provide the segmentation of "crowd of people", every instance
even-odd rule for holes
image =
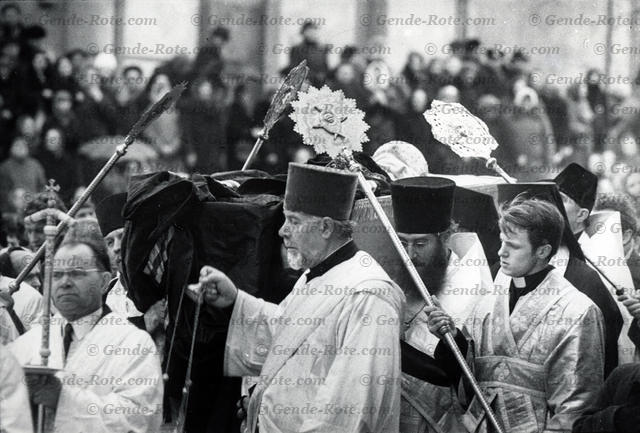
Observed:
[[[640,253],[640,171],[636,171],[639,97],[606,92],[605,77],[593,68],[565,90],[532,66],[524,51],[509,56],[474,39],[453,42],[450,56],[427,59],[414,51],[397,74],[382,55],[365,56],[355,47],[345,47],[335,68],[328,65],[329,48],[320,42],[316,24],[306,21],[283,76],[304,59],[309,67],[306,85],[340,90],[365,112],[369,139],[356,159],[378,195],[390,195],[394,229],[434,302],[431,306],[387,253],[393,249],[371,208],[353,203],[362,196],[355,174],[331,168],[302,141],[290,116],[283,116],[273,128],[251,172],[238,172],[260,132],[273,89],[252,105],[247,84],[256,77],[231,77],[223,50],[233,34],[217,26],[195,59],[178,57],[161,64],[148,79],[140,67],[78,49],[54,58],[47,49],[46,28],[24,25],[18,5],[0,7],[0,212],[0,431],[27,433],[43,418],[45,431],[134,431],[156,433],[166,423],[188,432],[292,431],[380,432],[491,431],[490,420],[444,339],[452,334],[503,429],[509,432],[636,432],[640,421]],[[138,146],[152,154],[151,175],[126,182],[142,166],[126,167],[126,176],[106,181],[100,194],[77,211],[75,221],[55,248],[51,272],[52,312],[45,318],[43,265],[36,265],[18,288],[11,284],[45,242],[45,216],[66,211],[140,115],[182,80],[190,82],[184,97],[145,130]],[[500,145],[494,156],[518,184],[501,183],[478,161],[460,158],[435,138],[423,114],[434,100],[461,103],[482,120]],[[452,179],[476,174],[480,189],[465,188]],[[43,325],[50,324],[49,351],[41,350]],[[44,187],[52,177],[61,188]],[[265,290],[274,280],[279,292]],[[45,357],[50,369],[39,367]]]

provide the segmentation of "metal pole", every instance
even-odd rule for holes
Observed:
[[[431,307],[435,305],[428,291],[413,264],[409,256],[402,245],[389,219],[374,194],[362,173],[358,171],[358,181],[360,186],[363,190],[381,222],[389,235],[396,250],[400,255],[401,259],[427,305]],[[478,383],[472,373],[454,339],[449,332],[444,335],[447,344],[453,353],[464,374],[471,384],[474,391],[486,413],[487,417],[498,433],[505,433],[489,405]]]

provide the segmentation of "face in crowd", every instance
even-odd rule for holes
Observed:
[[[54,264],[52,276],[52,296],[53,302],[58,311],[70,322],[86,316],[102,307],[102,296],[108,285],[111,275],[109,271],[98,259],[91,247],[82,243],[61,245],[54,257]]]

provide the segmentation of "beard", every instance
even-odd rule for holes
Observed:
[[[298,250],[292,249],[287,249],[287,261],[290,268],[295,270],[299,270],[303,269],[306,261],[303,257]]]
[[[420,263],[414,264],[423,282],[431,295],[437,295],[441,290],[445,278],[448,265],[448,260],[449,250],[442,244],[427,263]]]

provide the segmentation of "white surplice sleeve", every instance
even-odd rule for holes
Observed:
[[[335,348],[336,356],[312,405],[319,410],[305,419],[300,432],[325,432],[329,433],[358,432],[378,432],[397,431],[399,427],[400,391],[400,312],[392,303],[375,294],[360,292],[351,296],[339,319],[340,335],[343,336],[340,347]]]
[[[545,363],[547,370],[546,379],[547,401],[551,413],[543,432],[560,431],[570,431],[573,423],[589,405],[591,400],[602,386],[603,382],[604,358],[604,334],[602,314],[596,306],[592,304],[580,318],[570,318],[575,322]]]
[[[28,393],[25,383],[22,367],[11,353],[7,347],[0,347],[0,431],[8,433],[30,433],[34,432],[32,423]]]
[[[224,375],[229,376],[258,376],[261,370],[271,346],[274,333],[274,320],[282,310],[278,305],[264,301],[240,290],[236,299],[228,330],[225,352],[224,365]]]

